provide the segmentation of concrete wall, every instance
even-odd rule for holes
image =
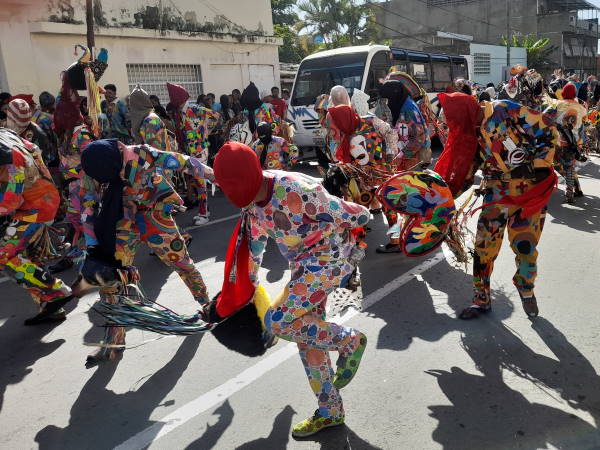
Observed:
[[[467,4],[450,7],[427,7],[424,1],[416,0],[392,0],[381,4],[384,9],[373,7],[377,15],[377,21],[385,26],[397,31],[385,30],[386,36],[393,36],[394,44],[404,47],[422,50],[427,44],[418,40],[430,41],[430,45],[436,45],[435,39],[430,37],[440,31],[473,36],[473,41],[496,45],[500,43],[500,37],[506,34],[506,2],[495,0],[474,0]],[[528,29],[536,33],[536,0],[511,0],[511,15],[510,26],[512,30]],[[408,36],[398,36],[401,33]]]
[[[151,0],[94,0],[94,14],[96,22],[102,26],[116,26],[152,28],[184,29],[191,30],[202,28],[223,32],[247,30],[258,31],[271,35],[273,31],[272,17],[269,0]],[[37,3],[46,3],[46,8],[37,8],[31,11],[31,19],[35,21],[56,21],[76,24],[85,22],[85,0],[43,0]]]
[[[96,32],[96,48],[105,47],[109,50],[109,66],[100,83],[115,83],[121,96],[128,92],[126,63],[167,64],[200,64],[205,92],[214,92],[217,96],[245,86],[251,81],[256,81],[260,89],[269,89],[279,80],[278,47],[279,39],[272,37],[272,26],[270,4],[267,0],[222,0],[213,4],[232,21],[239,18],[241,27],[247,30],[262,28],[260,32],[234,30],[230,32],[195,32],[127,26],[97,27]],[[46,21],[39,10],[44,8],[24,6],[4,9],[0,16],[0,88],[14,93],[32,93],[37,96],[43,89],[56,94],[60,87],[60,72],[76,60],[73,45],[86,42],[85,26],[78,23],[82,17],[84,1],[65,2],[73,7],[61,16],[55,2],[49,1]],[[196,7],[196,18],[202,11],[211,21],[211,10],[205,6],[212,3],[207,0],[197,1],[184,0],[175,2],[185,17],[186,8]],[[128,3],[121,17],[128,21],[135,9],[155,2],[137,0]],[[101,2],[105,17],[111,19],[118,10],[118,1],[106,0]],[[52,22],[48,20],[62,18],[63,22]]]
[[[501,81],[505,80],[506,62],[506,47],[471,43],[470,48],[469,75],[471,80],[477,83],[484,85],[490,82],[497,84]],[[475,74],[472,56],[476,53],[490,54],[490,74]],[[527,66],[527,54],[525,48],[511,47],[510,52],[510,66],[518,64]]]

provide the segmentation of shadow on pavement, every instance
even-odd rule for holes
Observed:
[[[18,286],[10,279],[3,287],[3,300],[0,304],[0,323],[3,319],[7,320],[0,326],[0,342],[2,346],[0,357],[0,409],[2,412],[4,394],[8,385],[20,383],[34,369],[30,368],[39,360],[49,355],[59,348],[66,341],[62,339],[57,339],[50,342],[43,342],[42,339],[57,327],[61,326],[62,322],[32,326],[24,326],[23,321],[27,318],[33,316],[39,311],[38,307],[26,290]],[[76,306],[76,302],[71,302],[64,307],[69,313]],[[14,292],[14,298],[10,298]]]
[[[291,406],[288,405],[276,416],[271,433],[265,438],[260,438],[246,443],[236,448],[236,450],[252,450],[275,449],[282,449],[286,448],[289,441],[290,431],[292,425],[292,421],[295,411]]]
[[[374,446],[360,437],[346,425],[335,427],[321,431],[315,435],[307,438],[299,439],[297,441],[310,441],[319,443],[322,450],[382,450],[380,447]]]
[[[457,268],[444,260],[422,274],[422,281],[412,280],[402,291],[405,295],[375,305],[366,311],[371,316],[377,317],[387,322],[380,332],[377,344],[377,349],[406,350],[416,337],[428,342],[436,342],[450,332],[463,330],[470,326],[472,322],[466,322],[455,317],[461,310],[471,304],[472,296],[472,277],[461,268]],[[495,289],[492,294],[493,309],[487,316],[499,321],[511,316],[515,307],[504,291]],[[518,302],[517,308],[521,308],[516,289],[512,300]]]
[[[598,429],[575,415],[545,404],[531,402],[520,392],[508,386],[505,380],[517,377],[532,384],[523,389],[531,390],[537,389],[555,403],[560,397],[573,408],[589,413],[597,424],[600,417],[600,378],[588,360],[548,321],[543,318],[536,318],[531,326],[559,360],[535,353],[512,331],[498,320],[488,316],[479,320],[476,327],[466,328],[462,341],[462,347],[473,360],[480,374],[471,374],[455,366],[450,371],[432,370],[426,372],[437,378],[440,387],[452,405],[430,405],[431,415],[440,422],[431,437],[446,449],[511,449],[546,448],[550,446],[561,449],[588,448],[597,448],[600,443],[600,433]]]
[[[100,365],[85,385],[71,409],[69,424],[63,429],[50,424],[38,432],[35,439],[41,449],[113,448],[130,437],[156,423],[149,417],[174,387],[194,357],[203,335],[187,337],[183,342],[171,360],[163,367],[148,378],[137,390],[118,394],[106,388],[117,368],[118,362],[107,362]],[[172,403],[168,401],[163,405]]]
[[[207,424],[206,430],[201,437],[186,447],[186,450],[206,450],[214,448],[222,435],[231,424],[233,419],[234,413],[228,399],[220,406],[214,410],[213,415],[218,416],[217,422],[213,425]]]
[[[589,233],[595,233],[600,232],[600,198],[595,196],[587,195],[576,199],[573,205],[562,203],[562,195],[555,193],[552,198],[549,204],[549,213],[552,223],[568,226],[570,228]]]

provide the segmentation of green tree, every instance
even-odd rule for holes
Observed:
[[[303,19],[297,24],[296,29],[298,32],[305,30],[313,37],[321,37],[326,44],[332,44],[338,40],[341,32],[341,23],[342,19],[340,2],[333,0],[306,0],[298,3],[298,8],[303,14]]]
[[[287,63],[299,63],[307,54],[302,45],[301,44],[298,34],[291,28],[285,25],[275,24],[274,27],[274,35],[283,39],[283,45],[279,46],[279,61]]]
[[[510,39],[510,45],[513,47],[522,47],[526,49],[527,55],[527,65],[532,68],[536,68],[538,71],[542,69],[555,64],[551,57],[551,55],[559,48],[555,46],[549,46],[550,40],[547,38],[539,39],[533,34],[529,34],[522,36],[516,35],[512,35]],[[505,36],[501,36],[501,42],[504,46],[508,45],[509,40]]]
[[[299,20],[298,16],[294,10],[294,7],[296,3],[296,0],[271,0],[271,4],[273,21],[274,25],[281,25],[292,26],[296,24]]]

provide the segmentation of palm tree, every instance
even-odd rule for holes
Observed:
[[[304,16],[302,20],[296,26],[297,31],[306,30],[314,37],[321,36],[326,43],[333,43],[340,34],[342,19],[339,3],[334,0],[306,0],[298,3],[298,8]]]
[[[542,69],[555,63],[551,59],[551,55],[559,48],[555,46],[548,46],[550,40],[547,38],[539,39],[533,34],[529,34],[524,36],[512,35],[510,41],[512,47],[522,47],[526,48],[527,56],[527,65],[538,70]],[[506,36],[501,36],[502,45],[506,46],[508,43]]]

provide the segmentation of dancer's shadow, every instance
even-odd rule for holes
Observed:
[[[60,322],[35,326],[23,326],[23,320],[36,314],[38,308],[27,292],[9,280],[7,285],[3,286],[3,301],[0,301],[0,322],[5,321],[0,327],[0,342],[2,346],[0,353],[0,408],[2,412],[4,394],[8,386],[20,383],[27,375],[33,371],[32,366],[39,360],[49,355],[59,348],[66,340],[62,339],[56,339],[49,342],[43,342],[44,337],[50,333],[57,327],[61,326]]]
[[[555,193],[551,199],[549,206],[549,214],[551,217],[551,222],[556,224],[565,225],[571,228],[588,233],[596,233],[600,231],[600,198],[596,196],[586,194],[584,197],[576,198],[575,204],[571,205],[563,203],[562,193]]]
[[[527,346],[505,325],[489,317],[479,318],[477,330],[466,331],[462,341],[463,347],[483,375],[470,374],[455,366],[450,371],[432,370],[427,373],[436,377],[441,389],[453,406],[440,405],[430,406],[431,415],[440,422],[431,436],[446,449],[476,449],[545,448],[549,445],[559,448],[596,448],[600,443],[600,434],[597,428],[576,416],[554,407],[539,403],[530,402],[522,393],[508,386],[506,380],[512,378],[507,373],[530,382],[545,395],[556,400],[561,397],[573,407],[589,412],[597,420],[600,379],[587,360],[546,320],[538,318],[533,326],[544,340],[555,340],[549,346],[565,359],[559,361],[536,353]]]
[[[207,424],[206,430],[201,437],[187,446],[185,450],[206,450],[214,448],[222,435],[231,424],[233,420],[234,412],[228,400],[227,400],[220,406],[214,410],[213,415],[218,416],[217,422],[213,425]]]
[[[268,437],[264,438],[259,438],[253,441],[248,442],[236,448],[236,450],[252,450],[275,449],[282,449],[286,448],[289,440],[290,432],[292,421],[295,411],[291,406],[287,405],[277,416],[274,421],[272,430]]]
[[[186,337],[174,356],[166,365],[147,379],[137,390],[118,394],[106,388],[118,366],[114,361],[101,364],[85,385],[71,409],[69,424],[63,428],[52,425],[47,426],[38,432],[35,439],[41,449],[52,449],[113,448],[134,434],[153,425],[155,421],[150,419],[151,415],[177,383],[196,354],[202,335]],[[171,404],[170,400],[162,404]]]
[[[382,448],[373,445],[359,436],[351,429],[346,424],[321,431],[315,435],[306,438],[298,439],[300,441],[312,441],[320,444],[320,448],[323,450],[382,450]]]
[[[416,337],[428,342],[436,342],[450,332],[463,330],[470,324],[455,317],[464,309],[471,304],[473,294],[472,287],[472,276],[465,272],[463,268],[458,268],[444,260],[422,274],[420,280],[410,281],[410,288],[404,287],[401,294],[393,293],[388,300],[377,304],[367,310],[370,315],[380,318],[387,323],[380,331],[376,348],[405,351]],[[488,315],[496,320],[505,319],[513,313],[514,307],[506,292],[496,289],[492,291],[493,309]],[[515,290],[514,297],[518,297]]]

